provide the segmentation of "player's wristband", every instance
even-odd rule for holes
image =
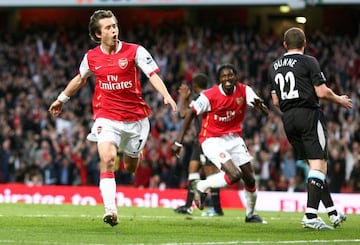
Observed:
[[[61,101],[61,102],[65,103],[69,101],[70,97],[68,96],[63,92],[61,92],[57,98],[57,100]]]
[[[174,141],[174,145],[175,145],[182,148],[183,146],[184,145],[178,142],[179,141]]]

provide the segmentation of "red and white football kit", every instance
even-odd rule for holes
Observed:
[[[148,77],[155,73],[159,72],[159,68],[148,51],[142,46],[135,44],[119,41],[118,50],[113,54],[107,54],[102,51],[101,46],[97,46],[86,53],[82,61],[79,69],[81,77],[85,78],[93,74],[96,78],[96,85],[99,90],[98,95],[99,101],[93,100],[93,110],[96,120],[93,127],[95,131],[98,143],[105,142],[112,142],[118,147],[123,148],[125,152],[131,156],[136,157],[144,146],[150,129],[148,118],[151,114],[151,110],[142,97],[142,91],[139,76],[141,71]],[[94,107],[97,103],[100,107]]]
[[[100,46],[90,50],[85,55],[80,66],[80,73],[81,77],[86,77],[93,73],[96,78],[96,83],[99,87],[101,92],[101,108],[97,114],[97,118],[101,117],[118,121],[125,121],[129,122],[143,119],[151,114],[151,110],[142,97],[142,91],[139,76],[141,70],[148,78],[154,73],[159,72],[159,68],[147,50],[140,45],[123,42],[119,42],[118,50],[113,54],[106,54],[102,51]]]
[[[199,138],[204,154],[221,170],[221,164],[224,163],[230,159],[232,159],[236,165],[240,166],[252,160],[253,158],[249,153],[242,137],[242,124],[245,114],[247,105],[253,107],[252,103],[255,98],[259,98],[251,87],[240,83],[236,83],[233,94],[227,95],[223,92],[222,85],[217,85],[202,92],[197,100],[192,104],[192,108],[196,113],[197,115],[202,114],[202,126]]]

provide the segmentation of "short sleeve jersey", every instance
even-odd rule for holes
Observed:
[[[192,104],[192,108],[196,113],[198,115],[203,114],[202,116],[201,131],[199,135],[199,142],[201,143],[206,139],[212,137],[220,137],[224,135],[233,133],[242,136],[242,124],[245,114],[247,102],[247,95],[246,97],[247,86],[238,82],[235,86],[234,92],[230,95],[226,95],[222,89],[221,85],[216,85],[213,87],[202,92],[197,100]]]
[[[319,100],[315,91],[314,86],[318,86],[326,82],[326,79],[323,73],[321,72],[319,63],[314,57],[302,54],[303,53],[287,53],[282,56],[273,62],[269,68],[269,81],[271,88],[271,93],[276,93],[279,99],[280,109],[283,113],[284,112],[292,108],[319,108]]]
[[[159,72],[159,68],[147,50],[140,45],[124,42],[119,42],[118,50],[113,54],[106,54],[102,51],[100,45],[90,50],[85,55],[80,66],[80,73],[81,77],[85,77],[94,74],[96,78],[96,85],[100,91],[96,93],[100,99],[96,102],[101,104],[98,108],[93,108],[93,111],[96,112],[96,118],[105,118],[113,120],[130,122],[137,121],[149,116],[151,114],[151,110],[142,97],[142,91],[139,76],[141,70],[148,77],[155,73]]]

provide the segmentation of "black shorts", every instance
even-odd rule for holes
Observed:
[[[288,139],[294,150],[295,156],[297,160],[318,159],[327,159],[327,134],[326,123],[325,118],[323,112],[319,109],[299,108],[295,108],[287,111],[283,114],[282,118],[284,129]]]

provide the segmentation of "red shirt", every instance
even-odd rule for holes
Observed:
[[[98,83],[96,83],[93,96],[92,102],[93,114],[92,118],[94,121],[97,117],[97,114],[100,108],[101,102],[101,91],[100,91]]]
[[[123,42],[119,42],[118,50],[113,54],[106,54],[102,51],[100,45],[88,51],[83,60],[80,66],[80,76],[85,77],[93,73],[96,77],[96,86],[94,96],[100,96],[99,99],[93,98],[93,110],[95,118],[105,118],[113,120],[130,122],[131,121],[137,121],[149,116],[151,114],[151,110],[142,97],[142,91],[139,76],[142,70],[148,78],[154,73],[159,71],[159,68],[149,53],[140,45]],[[98,93],[96,88],[99,88]]]
[[[222,90],[221,85],[217,85],[203,92],[199,97],[192,105],[193,110],[198,114],[203,114],[201,131],[199,135],[199,142],[202,143],[205,139],[213,137],[220,137],[224,135],[233,133],[242,136],[242,124],[245,114],[247,102],[246,90],[247,86],[238,82],[235,86],[234,92],[230,95],[226,95]]]

